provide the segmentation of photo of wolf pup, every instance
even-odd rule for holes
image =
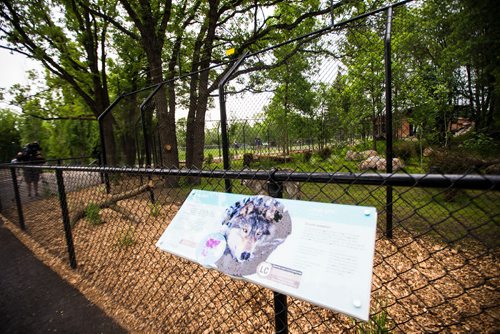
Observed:
[[[226,239],[226,249],[223,256],[216,263],[218,268],[230,275],[239,276],[255,273],[258,264],[266,260],[267,258],[276,247],[285,241],[286,237],[291,233],[291,220],[289,215],[282,204],[272,197],[259,195],[245,198],[241,201],[239,201],[226,210],[226,217],[222,220],[223,232]]]

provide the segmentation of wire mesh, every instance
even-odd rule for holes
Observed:
[[[500,276],[498,265],[499,193],[494,190],[474,190],[457,188],[453,183],[447,188],[423,188],[418,185],[401,187],[394,186],[394,238],[385,237],[385,183],[390,178],[381,174],[379,185],[368,184],[361,173],[351,183],[341,184],[332,181],[318,182],[317,175],[330,176],[334,175],[318,169],[308,173],[309,180],[298,182],[298,172],[280,170],[280,177],[286,179],[282,186],[284,197],[293,198],[296,194],[287,194],[286,183],[292,183],[302,200],[376,206],[379,218],[373,271],[370,321],[365,323],[288,296],[287,318],[290,332],[329,332],[371,330],[389,330],[402,332],[457,331],[494,331],[498,325],[498,283]],[[224,191],[224,174],[213,170],[182,170],[106,169],[96,167],[83,170],[62,170],[79,273],[102,293],[110,295],[113,301],[139,316],[148,330],[160,332],[201,332],[206,331],[271,332],[275,329],[273,295],[271,291],[240,281],[158,250],[155,244],[193,187],[183,180],[196,175],[202,180],[197,189]],[[27,233],[54,255],[67,261],[68,257],[53,167],[46,167],[43,177],[52,191],[33,199],[22,196]],[[234,170],[232,184],[234,192],[246,194],[264,193],[273,171]],[[165,181],[170,173],[179,173],[179,186],[171,187]],[[8,218],[16,217],[16,207],[3,206],[2,214]],[[107,193],[102,173],[108,174],[111,192]],[[458,192],[451,201],[446,194],[452,190]],[[490,177],[493,189],[498,180]],[[408,175],[410,185],[413,176]]]
[[[452,156],[427,148],[420,129],[426,124],[413,122],[412,106],[405,97],[412,87],[404,68],[407,55],[395,53],[395,80],[401,89],[393,110],[395,142],[393,166],[395,173],[383,174],[387,169],[386,150],[384,51],[385,13],[381,12],[329,31],[323,30],[307,37],[287,36],[292,41],[249,54],[228,83],[224,100],[227,106],[230,170],[222,170],[223,149],[218,84],[231,65],[227,63],[176,78],[157,86],[121,96],[112,110],[103,119],[107,165],[112,166],[130,166],[135,168],[62,169],[79,273],[102,293],[140,317],[146,332],[272,332],[276,329],[274,296],[271,291],[223,275],[158,250],[154,245],[193,188],[225,192],[227,177],[235,194],[267,194],[269,182],[278,170],[284,198],[321,202],[373,206],[377,208],[378,220],[372,283],[370,320],[366,323],[291,297],[287,298],[287,327],[291,333],[380,332],[494,332],[499,330],[500,298],[499,240],[500,200],[498,175],[486,176],[487,168],[461,156]],[[54,167],[46,166],[41,174],[40,195],[29,197],[22,176],[22,168],[16,168],[21,207],[17,206],[11,171],[0,166],[2,215],[20,225],[19,208],[23,214],[27,232],[54,255],[67,259],[59,196]],[[395,10],[394,39],[400,43],[412,29],[403,9]],[[443,172],[441,187],[420,181]],[[386,216],[392,216],[392,238],[388,238]],[[174,116],[168,123],[171,128],[162,128],[160,119]],[[387,189],[392,189],[392,200],[387,202]],[[456,129],[458,122],[451,122],[449,132]],[[353,84],[347,73],[360,79]],[[174,166],[168,170],[153,169]]]

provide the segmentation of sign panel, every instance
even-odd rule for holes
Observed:
[[[368,321],[377,214],[376,208],[281,199],[261,195],[255,196],[193,190],[156,244],[160,249],[239,279],[245,280],[287,295],[293,296],[319,306],[338,311],[362,320]]]

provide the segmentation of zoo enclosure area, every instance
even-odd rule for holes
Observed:
[[[2,215],[16,223],[51,254],[68,262],[87,281],[117,304],[140,317],[144,324],[139,330],[150,332],[272,332],[287,329],[291,332],[393,331],[397,332],[474,331],[486,332],[498,330],[500,301],[499,289],[499,220],[500,180],[499,176],[465,175],[346,173],[329,173],[320,169],[310,172],[232,170],[209,170],[50,166],[12,166],[2,166]],[[379,215],[373,271],[370,322],[364,323],[294,298],[274,294],[269,290],[236,280],[158,250],[155,244],[192,188],[189,178],[197,178],[200,182],[196,189],[226,191],[228,181],[233,192],[251,195],[268,191],[268,183],[282,185],[281,190],[273,193],[287,198],[300,196],[301,200],[375,206]],[[30,198],[24,195],[26,189],[16,170],[21,168],[43,170],[40,197]],[[387,237],[386,214],[386,189],[389,185],[394,189],[392,238]],[[286,183],[300,183],[297,193],[286,192]],[[176,178],[176,187],[169,186],[171,178]],[[103,179],[109,178],[109,194]]]
[[[313,160],[302,166],[293,154],[335,146],[340,147],[369,139],[373,140],[399,130],[389,131],[387,117],[393,116],[402,124],[408,105],[400,105],[392,111],[388,76],[383,41],[387,31],[388,7],[307,35],[241,57],[240,67],[232,67],[233,59],[211,68],[185,74],[179,68],[179,76],[160,85],[121,95],[100,118],[101,139],[110,140],[112,145],[103,144],[103,161],[111,165],[127,165],[135,168],[42,166],[41,197],[28,197],[19,169],[38,169],[30,166],[2,166],[2,214],[17,224],[55,256],[67,261],[89,282],[120,305],[142,318],[144,332],[268,332],[286,330],[293,332],[392,331],[401,332],[470,331],[498,330],[499,299],[498,238],[499,207],[498,176],[469,175],[409,174],[403,170],[397,174],[363,173],[356,162],[346,163],[348,152],[338,152],[322,165]],[[301,185],[291,192],[283,191],[283,197],[313,201],[375,206],[379,214],[372,292],[372,309],[369,323],[360,323],[350,318],[225,276],[159,251],[154,245],[192,188],[248,194],[268,193],[268,182]],[[377,48],[373,81],[378,83],[362,96],[376,95],[376,102],[356,108],[335,94],[332,102],[302,92],[323,89],[333,94],[346,88],[340,73],[345,63],[337,58],[339,40],[332,36],[338,32],[345,39],[349,31],[358,39],[374,26],[377,31],[367,46]],[[159,123],[162,116],[157,100],[167,100],[169,111],[187,109],[201,97],[206,98],[206,108],[197,109],[192,120],[188,116],[183,127],[177,119],[176,130],[185,130],[185,143],[181,143],[183,136],[177,131],[177,145],[170,145],[172,129],[161,129]],[[204,145],[196,153],[204,159],[188,167],[188,123],[198,125]],[[259,170],[245,170],[241,153],[252,153],[294,170],[264,170],[268,165],[257,159],[248,165]],[[176,149],[179,165],[187,165],[186,169],[149,169],[136,166],[171,166],[164,154]],[[205,76],[209,84],[186,98],[190,84]],[[260,66],[256,76],[231,76],[231,69],[244,72]],[[375,151],[384,152],[390,163],[390,141]],[[274,78],[270,88],[258,81],[265,77]],[[112,125],[112,136],[104,136],[105,124]],[[217,90],[223,79],[231,79],[222,92]],[[286,70],[269,66],[280,59]],[[260,119],[262,110],[273,117]],[[394,15],[394,26],[398,28],[398,15]],[[312,57],[319,49],[324,56]],[[225,121],[220,110],[227,108]]]
[[[120,95],[99,117],[103,163],[112,166],[158,167],[177,168],[183,165],[189,168],[202,168],[217,163],[242,160],[242,155],[248,153],[258,156],[279,156],[285,159],[294,153],[313,151],[373,140],[372,148],[387,159],[386,170],[392,172],[392,137],[385,134],[394,132],[397,139],[415,136],[415,124],[410,124],[412,105],[399,89],[399,101],[393,109],[392,88],[394,81],[407,90],[403,71],[399,70],[397,80],[392,80],[391,59],[391,31],[393,16],[396,38],[404,36],[407,28],[404,15],[397,15],[399,10],[404,13],[407,1],[403,1],[334,23],[330,21],[330,13],[312,23],[310,27],[294,33],[281,43],[257,50],[238,50],[238,57],[222,59],[215,65],[186,73],[179,68],[179,75],[160,84]],[[346,74],[362,76],[353,67],[360,56],[364,66],[370,65],[371,76],[360,84],[371,85],[365,89],[358,89],[356,99],[346,93],[353,84]],[[369,36],[365,47],[372,53],[373,59],[367,59],[362,47],[349,49],[348,41]],[[375,139],[384,139],[385,143],[378,147]]]

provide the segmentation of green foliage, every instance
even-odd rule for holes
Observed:
[[[154,202],[156,203],[148,203],[148,206],[150,210],[150,215],[153,217],[158,217],[161,213],[161,208],[162,208],[160,203],[158,202]]]
[[[77,117],[100,114],[109,104],[110,98],[146,86],[152,78],[158,82],[213,63],[221,63],[223,51],[230,45],[236,47],[237,56],[245,50],[258,50],[310,32],[325,25],[325,17],[320,16],[326,2],[317,0],[267,2],[263,1],[223,2],[156,2],[151,6],[136,6],[129,1],[93,3],[103,15],[95,15],[91,24],[84,24],[88,11],[86,3],[62,1],[38,1],[35,7],[29,0],[18,0],[0,8],[4,20],[2,40],[7,47],[27,53],[44,63],[48,70],[40,87],[33,80],[28,87],[15,87],[15,102],[27,116],[17,126],[21,136],[18,146],[38,139],[47,158],[89,155],[98,138],[96,123],[70,120],[46,121],[39,118]],[[265,110],[266,121],[253,124],[232,123],[229,131],[233,138],[240,138],[244,132],[249,144],[256,137],[267,137],[263,142],[275,142],[287,155],[298,139],[309,138],[321,146],[330,144],[332,137],[340,135],[349,139],[375,137],[375,119],[384,114],[384,78],[383,43],[385,15],[375,15],[341,32],[339,41],[306,39],[271,50],[266,56],[247,59],[248,68],[267,68],[249,77],[241,77],[241,88],[274,92]],[[487,133],[500,125],[498,98],[500,92],[499,33],[498,6],[494,0],[476,1],[447,1],[429,0],[395,8],[393,31],[394,116],[411,118],[411,123],[420,127],[419,139],[447,146],[450,140],[449,121],[457,115],[453,104],[458,100],[471,104],[466,113],[475,123],[479,132]],[[171,122],[176,118],[174,105],[189,110],[193,123],[181,118],[176,124],[158,124],[163,129],[169,129],[181,147],[203,143],[214,145],[219,143],[218,128],[203,130],[207,106],[213,105],[212,93],[221,71],[212,71],[207,78],[196,76],[175,82],[175,94],[163,99],[170,102],[168,113],[172,116],[157,122]],[[140,101],[146,96],[127,96],[116,107],[113,122],[116,132],[109,135],[125,153],[118,160],[131,164],[136,155],[134,133]],[[346,2],[333,12],[338,22],[378,6],[378,1]],[[314,79],[324,60],[336,58],[340,53],[341,57],[333,83]],[[481,152],[489,147],[486,137],[463,143],[463,148]],[[186,137],[200,127],[199,137],[187,144]],[[0,143],[4,161],[13,154]],[[215,5],[219,7],[216,18],[208,16]],[[403,154],[412,156],[411,148],[402,148]],[[189,147],[184,151],[200,152]],[[5,139],[16,135],[9,132]],[[201,160],[202,154],[193,154]]]
[[[383,310],[371,316],[367,323],[362,323],[358,324],[357,329],[357,333],[362,334],[387,334],[391,332],[389,326],[389,318],[386,310],[384,308]]]
[[[476,152],[482,155],[490,155],[497,151],[497,146],[499,146],[495,142],[493,138],[483,133],[475,133],[470,137],[464,140],[458,147],[463,148],[469,151]]]
[[[332,149],[330,147],[326,146],[322,148],[318,151],[318,156],[324,161],[328,159],[331,155],[332,153]]]
[[[374,304],[374,308],[372,305],[372,313],[370,317],[368,322],[364,323],[357,323],[356,329],[358,334],[386,334],[391,333],[391,329],[394,325],[391,320],[388,314],[386,309],[385,302],[375,301]]]
[[[135,238],[135,233],[134,228],[130,227],[127,230],[123,231],[121,231],[118,237],[118,246],[123,248],[127,248],[134,245],[136,243]]]
[[[97,204],[90,202],[85,209],[85,216],[90,224],[96,226],[94,225],[99,225],[103,223],[99,213],[100,213],[100,208]]]
[[[0,162],[10,162],[21,149],[20,134],[18,127],[19,127],[19,117],[13,112],[9,110],[5,109],[0,109],[0,134],[1,132],[0,141]]]
[[[410,160],[410,159],[418,157],[419,146],[419,142],[409,141],[399,141],[394,143],[393,148],[393,153],[394,157],[396,157],[406,161]]]

